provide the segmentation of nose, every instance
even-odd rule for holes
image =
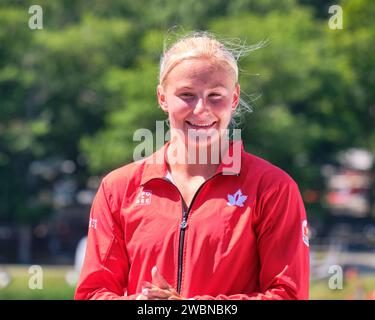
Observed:
[[[203,113],[207,111],[207,105],[204,100],[203,98],[199,98],[197,103],[194,109],[193,113],[195,114],[199,114]]]

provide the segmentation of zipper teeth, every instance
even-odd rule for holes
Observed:
[[[180,235],[179,242],[178,261],[178,273],[177,280],[178,278],[177,288],[177,292],[180,293],[181,289],[182,270],[183,258],[183,252],[184,242],[186,223],[186,214],[184,211],[184,216],[181,224],[185,221],[185,227],[183,228],[182,229],[182,225],[180,225]]]
[[[179,251],[178,258],[178,272],[177,287],[177,291],[180,295],[181,287],[182,276],[183,266],[183,257],[184,239],[187,222],[188,216],[192,206],[197,196],[197,195],[204,185],[209,181],[220,174],[220,173],[214,175],[205,181],[198,189],[194,195],[192,200],[186,212],[184,210],[183,213],[183,220],[181,221],[186,221],[185,227],[183,228],[180,227]],[[179,193],[180,193],[181,199],[183,202],[183,198],[181,193],[177,187],[175,186]]]
[[[177,292],[180,293],[181,285],[182,269],[183,251],[184,237],[187,219],[189,209],[190,211],[190,206],[185,212],[185,206],[182,195],[180,191],[175,184],[172,183],[169,179],[165,178],[153,178],[156,179],[161,179],[167,182],[173,186],[178,192],[182,201],[182,220],[180,224],[179,225],[180,234],[179,241],[178,256],[177,279]],[[184,228],[181,228],[182,223],[185,219],[185,224]]]
[[[180,232],[179,244],[178,261],[177,287],[177,291],[180,295],[181,288],[181,284],[183,267],[182,268],[183,262],[183,257],[184,239],[188,216],[192,206],[195,200],[197,195],[204,185],[215,177],[221,175],[221,173],[216,173],[218,174],[215,174],[204,182],[198,189],[194,195],[189,207],[188,207],[186,212],[184,209],[184,201],[182,195],[180,191],[175,184],[172,183],[169,179],[165,178],[154,178],[150,180],[159,179],[161,179],[173,185],[179,193],[183,205],[182,220],[179,226]],[[181,224],[185,219],[185,224],[184,228],[181,228]]]

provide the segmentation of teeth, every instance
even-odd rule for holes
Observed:
[[[214,123],[206,124],[197,124],[189,122],[188,123],[194,126],[203,127],[208,127],[212,125]]]

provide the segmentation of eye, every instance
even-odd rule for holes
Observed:
[[[212,99],[217,100],[222,98],[222,95],[219,93],[211,93],[210,95],[209,93],[209,98]]]
[[[183,99],[190,99],[194,97],[194,94],[187,92],[183,92],[185,93],[181,93],[179,96]]]

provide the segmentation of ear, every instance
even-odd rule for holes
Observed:
[[[159,84],[157,87],[157,92],[158,102],[162,110],[167,113],[168,111],[168,107],[166,101],[166,97],[164,88]]]
[[[232,112],[234,112],[237,108],[239,104],[240,100],[240,86],[238,82],[235,86],[233,97],[232,104]]]

